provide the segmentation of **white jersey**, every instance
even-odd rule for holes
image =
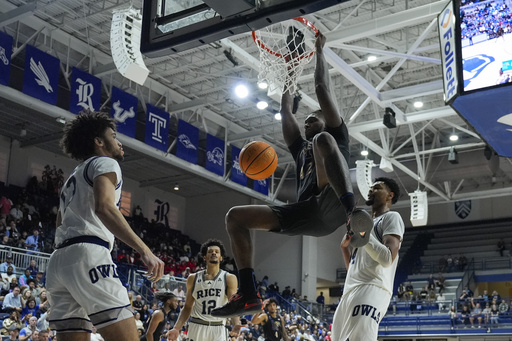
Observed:
[[[195,301],[191,313],[191,317],[200,319],[204,321],[213,322],[224,322],[225,318],[214,317],[210,314],[213,309],[222,306],[228,302],[227,293],[227,284],[226,277],[228,273],[224,270],[220,270],[216,277],[210,280],[205,280],[205,270],[201,270],[195,274],[195,278],[194,285],[192,289],[192,295]]]
[[[116,173],[115,204],[119,207],[121,195],[122,179],[122,175],[120,167],[117,161],[113,158],[101,156],[96,156],[88,159],[76,167],[62,188],[60,198],[60,205],[59,209],[63,223],[57,229],[55,239],[56,246],[68,239],[85,235],[98,237],[109,243],[110,252],[114,242],[114,235],[108,230],[95,213],[93,182],[96,177],[108,173]]]
[[[390,267],[384,267],[377,262],[366,252],[365,247],[354,249],[351,258],[344,288],[344,294],[356,287],[362,285],[372,284],[385,290],[392,296],[394,278],[399,258],[398,254]],[[400,246],[403,238],[405,227],[399,212],[389,211],[378,217],[374,218],[374,227],[371,232],[373,236],[382,243],[383,236],[391,234],[400,236]]]

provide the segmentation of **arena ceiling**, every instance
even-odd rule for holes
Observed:
[[[394,170],[387,174],[375,166],[373,176],[384,175],[397,179],[404,191],[410,193],[418,189],[427,191],[430,203],[510,195],[512,185],[512,161],[508,158],[484,158],[485,142],[449,107],[444,105],[437,16],[448,2],[423,0],[351,0],[307,16],[327,37],[327,45],[333,52],[328,59],[330,65],[331,87],[341,113],[348,125],[351,137],[352,169],[363,148],[369,149],[369,156],[378,166],[387,157]],[[110,46],[110,30],[113,10],[127,8],[130,4],[140,10],[142,1],[42,0],[38,1],[0,0],[0,28],[15,38],[14,67],[23,68],[24,45],[30,44],[61,59],[61,73],[68,77],[72,66],[77,66],[102,79],[105,89],[116,86],[138,97],[140,103],[150,103],[162,106],[175,118],[184,120],[239,147],[252,140],[263,140],[272,144],[278,153],[280,161],[271,195],[265,197],[172,156],[157,152],[138,141],[123,138],[128,154],[123,166],[124,175],[137,181],[142,185],[171,189],[177,181],[180,185],[179,196],[194,197],[229,190],[235,190],[268,202],[294,200],[294,173],[293,164],[282,138],[280,122],[275,119],[272,110],[279,110],[279,99],[273,96],[268,110],[259,111],[251,101],[238,100],[231,89],[238,81],[245,80],[256,88],[259,54],[249,32],[173,55],[144,60],[151,73],[144,86],[139,86],[119,75],[112,60]],[[19,140],[22,146],[32,146],[59,153],[58,142],[62,125],[54,119],[73,117],[67,111],[29,100],[17,90],[0,87],[0,134]],[[301,122],[317,105],[313,80],[314,62],[305,68],[299,81],[302,99],[297,116]],[[385,107],[391,107],[397,114],[398,127],[390,130],[382,124]],[[458,152],[459,164],[448,163],[448,152],[453,145]],[[226,56],[224,51],[229,51],[236,61],[236,66]],[[408,195],[402,195],[401,205],[409,205]],[[460,138],[455,143],[448,139],[455,132]],[[144,124],[144,114],[140,105],[139,123]],[[423,108],[414,108],[415,101],[423,101]],[[21,127],[27,131],[26,136],[19,136]],[[368,62],[369,54],[377,56],[376,60]]]

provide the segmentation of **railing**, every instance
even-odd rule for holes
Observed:
[[[118,267],[118,272],[121,282],[131,290],[140,295],[148,302],[152,301],[154,294],[153,292],[159,290],[168,290],[173,291],[180,284],[184,285],[182,289],[186,291],[186,279],[172,277],[165,275],[156,283],[156,287],[152,287],[152,283],[144,277],[144,268],[136,266],[115,262]],[[41,272],[46,272],[49,259],[52,254],[28,250],[19,248],[0,246],[0,263],[5,261],[6,257],[9,256],[13,259],[13,264],[16,268],[16,275],[24,274],[24,270],[29,266],[31,260],[35,260],[38,267]]]
[[[13,260],[12,264],[16,266],[16,274],[20,275],[24,274],[24,270],[29,266],[31,260],[35,260],[38,267],[41,272],[45,272],[46,271],[50,255],[49,253],[34,251],[20,248],[0,246],[0,259],[3,264],[7,256],[11,256]]]
[[[471,260],[466,268],[466,269],[462,278],[456,290],[456,298],[460,297],[464,288],[467,287],[474,291],[475,278],[474,259],[471,259]]]
[[[455,305],[459,301],[456,299],[452,300],[439,301],[431,300],[433,301],[423,300],[397,301],[393,300],[390,303],[388,310],[388,314],[402,314],[406,316],[413,314],[421,314],[431,316],[436,313],[443,312],[448,314],[450,307]],[[443,305],[440,310],[439,305]]]
[[[474,269],[477,271],[487,270],[504,269],[512,269],[512,258],[504,256],[499,258],[486,259],[486,258],[474,260]],[[420,272],[423,273],[436,273],[440,272],[438,262],[425,262],[422,266]],[[462,270],[454,268],[451,272],[459,272]],[[462,271],[466,270],[466,266]],[[447,273],[446,269],[443,273]]]
[[[301,316],[309,322],[316,321],[316,322],[323,321],[327,321],[331,317],[329,311],[330,305],[322,305],[315,302],[304,301],[300,301],[294,298],[285,298],[277,292],[271,291],[266,291],[266,299],[271,297],[276,299],[281,309],[288,312],[292,312],[292,311]]]
[[[390,335],[406,330],[420,334],[430,330],[444,330],[451,333],[457,333],[458,329],[463,330],[471,327],[474,332],[489,333],[501,332],[510,335],[510,331],[512,327],[512,311],[504,312],[499,313],[496,319],[492,319],[489,313],[486,315],[482,313],[482,319],[479,324],[477,317],[473,320],[473,328],[469,319],[466,320],[462,319],[460,309],[457,310],[457,317],[452,320],[448,311],[444,309],[442,313],[438,313],[437,303],[443,304],[447,306],[452,305],[457,306],[466,301],[456,300],[451,301],[435,302],[412,301],[408,302],[396,302],[391,304],[386,315],[382,320],[379,327],[379,333]],[[475,304],[479,302],[481,306],[485,306],[485,301],[481,298],[474,298]],[[510,297],[502,297],[506,302],[510,301]],[[414,307],[408,308],[416,304],[420,305],[420,308]]]
[[[143,267],[115,262],[117,266],[118,274],[121,281],[126,287],[137,295],[141,295],[145,302],[152,302],[154,298],[154,293],[158,291],[167,291],[171,292],[181,284],[186,293],[186,279],[174,277],[175,276],[164,275],[158,282],[153,283],[144,276],[145,270]]]

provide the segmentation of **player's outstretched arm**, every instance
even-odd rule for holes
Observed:
[[[281,120],[283,135],[286,145],[289,146],[295,142],[300,135],[300,131],[298,123],[295,117],[292,112],[293,106],[293,97],[289,90],[283,92],[281,103],[281,111],[280,111],[282,119]]]
[[[336,127],[341,126],[342,120],[334,103],[330,93],[329,84],[328,66],[325,58],[323,49],[325,45],[326,39],[324,35],[320,32],[319,32],[315,42],[316,52],[316,64],[314,76],[315,78],[315,89],[318,101],[327,125],[330,127]]]
[[[185,303],[180,313],[177,321],[173,328],[169,331],[168,336],[168,341],[177,341],[179,336],[180,331],[188,320],[191,314],[192,308],[195,300],[192,294],[196,274],[192,274],[188,276],[186,285],[187,289]]]
[[[93,187],[95,203],[95,212],[104,225],[119,239],[137,251],[141,256],[141,258],[147,267],[148,277],[149,280],[156,281],[162,277],[164,269],[164,263],[152,253],[148,246],[139,238],[131,228],[122,214],[115,204],[115,186],[117,177],[115,172],[98,175],[94,180]]]

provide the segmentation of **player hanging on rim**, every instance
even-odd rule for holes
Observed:
[[[137,251],[148,268],[148,278],[156,282],[163,274],[164,265],[132,230],[119,209],[122,183],[122,175],[118,161],[123,160],[124,152],[121,143],[116,139],[116,122],[105,113],[84,112],[66,124],[61,142],[64,151],[73,158],[82,161],[75,169],[63,186],[61,192],[55,239],[56,249],[50,258],[47,270],[47,281],[48,297],[51,307],[50,327],[58,332],[60,341],[81,341],[89,340],[93,324],[107,341],[119,340],[128,341],[139,340],[134,318],[127,292],[121,283],[110,254],[116,237]]]
[[[305,138],[301,136],[298,122],[293,113],[293,96],[287,89],[283,92],[281,105],[282,125],[284,139],[296,163],[296,170],[298,202],[293,204],[278,206],[255,205],[239,206],[230,209],[226,217],[226,226],[239,272],[240,286],[238,291],[225,306],[212,311],[213,316],[233,316],[256,313],[262,310],[262,301],[256,291],[252,257],[253,247],[250,230],[264,230],[291,236],[296,235],[325,236],[346,223],[349,217],[354,221],[360,221],[366,230],[371,229],[372,223],[368,213],[361,211],[355,211],[355,201],[347,162],[349,158],[349,137],[347,127],[338,112],[330,94],[328,69],[323,50],[326,39],[319,31],[315,43],[316,51],[315,86],[317,96],[321,109],[310,114],[304,122]],[[288,40],[288,44],[302,45],[292,38]]]
[[[370,234],[369,242],[362,247],[350,249],[350,234],[346,234],[341,243],[341,248],[347,270],[347,274],[342,298],[337,308],[333,319],[332,336],[332,341],[361,340],[376,340],[380,321],[387,311],[392,296],[394,279],[398,261],[398,252],[400,248],[405,228],[402,218],[398,212],[390,211],[392,204],[396,203],[400,195],[399,187],[395,181],[388,178],[382,177],[376,179],[369,192],[366,204],[372,207],[373,220],[375,225]]]
[[[225,318],[213,317],[211,314],[212,309],[226,303],[229,297],[236,293],[238,282],[236,276],[220,269],[220,265],[225,254],[225,248],[221,241],[214,239],[210,239],[201,245],[201,253],[206,263],[206,270],[202,270],[188,276],[185,304],[173,329],[168,332],[168,341],[174,341],[178,340],[179,333],[182,328],[190,317],[187,336],[189,340],[200,341],[228,341],[228,332],[225,326]],[[233,323],[234,327],[230,334],[233,336],[238,336],[240,329],[239,318],[235,317]]]

